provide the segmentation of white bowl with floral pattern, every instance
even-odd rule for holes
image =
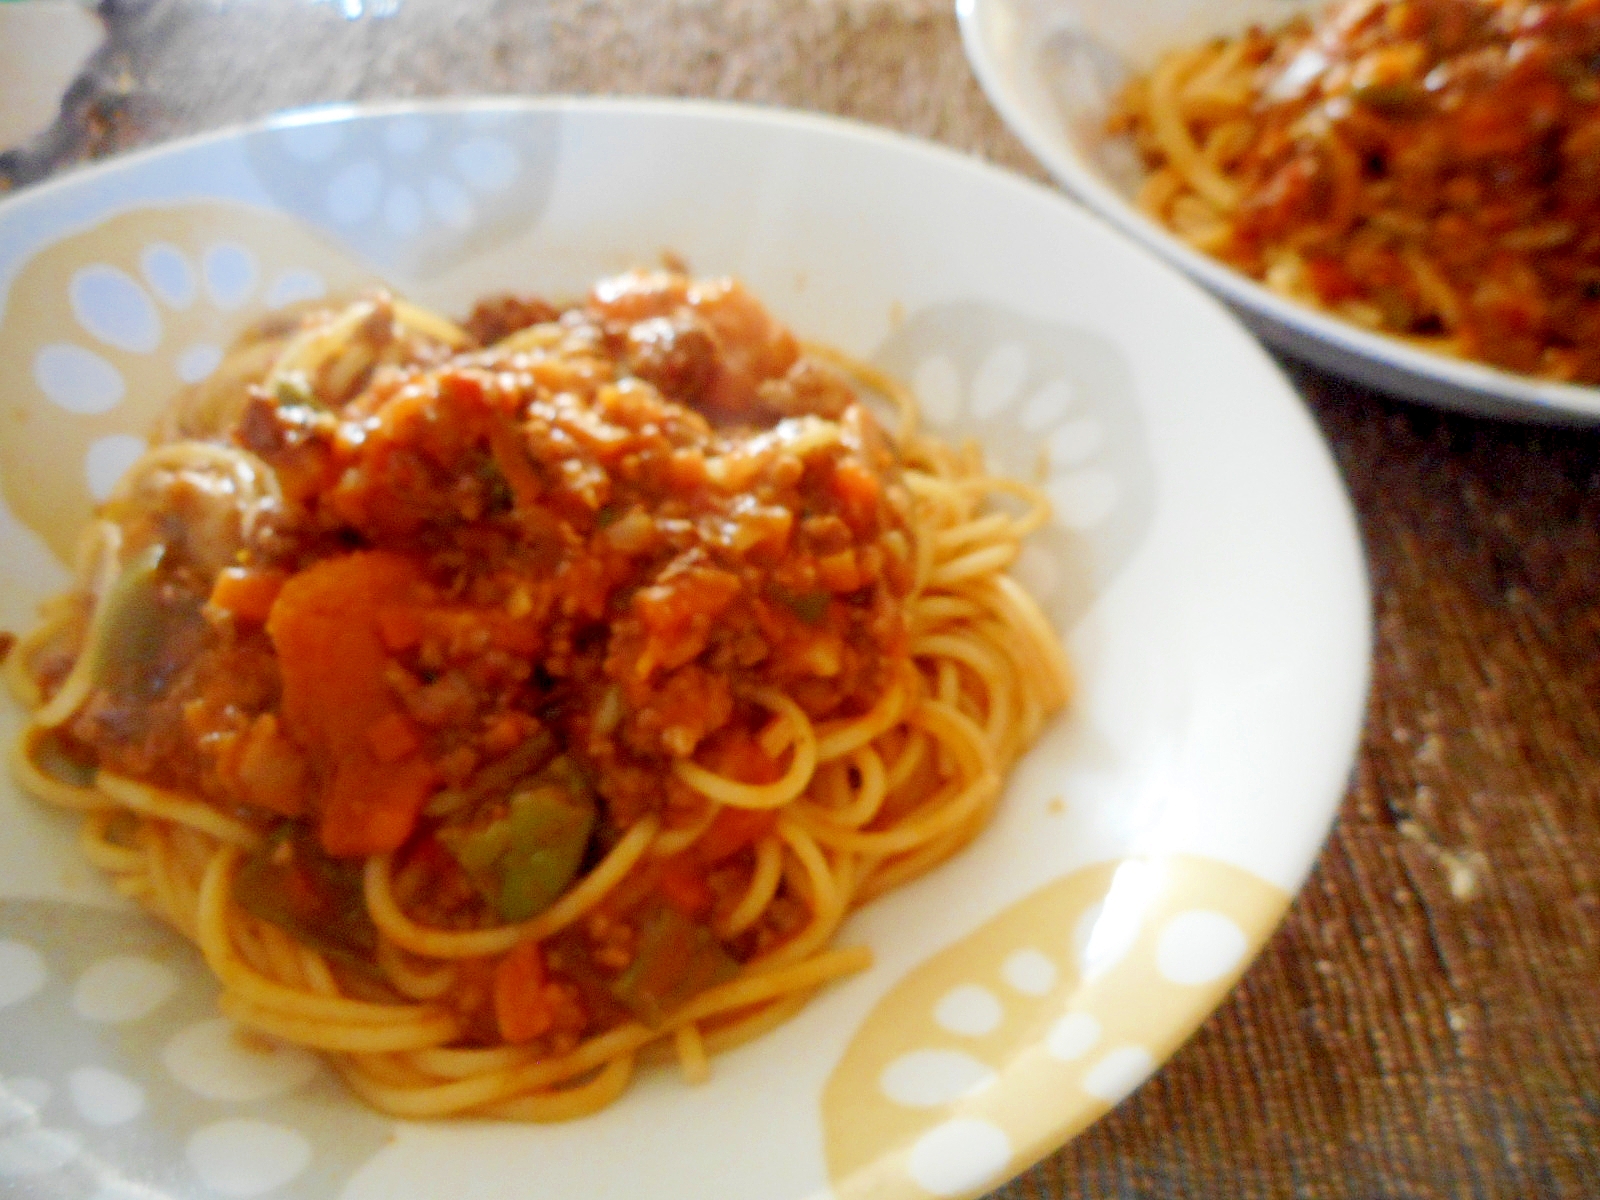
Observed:
[[[790,1024],[715,1060],[711,1081],[694,1087],[660,1066],[600,1115],[551,1128],[475,1121],[396,1124],[363,1108],[317,1060],[289,1047],[243,1055],[212,1006],[216,988],[189,947],[117,898],[77,855],[72,822],[0,787],[0,1190],[23,1185],[53,1195],[378,1197],[635,1195],[659,1199],[972,1196],[1020,1172],[1131,1093],[1220,1002],[1276,925],[1312,864],[1343,795],[1363,716],[1370,634],[1363,558],[1348,502],[1317,430],[1275,366],[1219,304],[1049,191],[941,149],[839,121],[701,103],[548,100],[318,110],[137,154],[73,173],[0,203],[0,594],[0,628],[20,631],[67,578],[74,533],[132,458],[173,390],[214,372],[229,337],[273,307],[381,280],[426,305],[457,314],[495,289],[573,296],[600,275],[676,252],[700,273],[735,273],[801,334],[874,361],[914,383],[933,427],[980,441],[997,469],[1040,479],[1057,513],[1016,568],[1064,636],[1077,674],[1075,700],[1015,770],[993,825],[955,860],[852,917],[842,940],[872,947],[873,967],[824,991]],[[15,736],[21,714],[1,703],[2,733]]]

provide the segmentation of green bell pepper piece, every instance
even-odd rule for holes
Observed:
[[[689,919],[676,909],[663,904],[648,913],[640,925],[638,946],[632,962],[611,985],[612,995],[644,1023],[654,1028],[701,991],[734,978],[741,965],[725,950],[710,929]]]
[[[242,908],[260,918],[277,925],[299,940],[341,962],[370,974],[376,973],[373,961],[379,935],[367,914],[363,893],[363,869],[359,862],[334,859],[323,852],[313,829],[303,822],[285,821],[275,828],[261,846],[244,860],[233,882],[233,896]]]
[[[92,649],[92,677],[96,685],[118,693],[134,691],[160,652],[164,634],[157,589],[157,574],[165,552],[164,544],[155,543],[139,552],[123,566],[105,598],[106,611]]]
[[[439,837],[504,921],[524,921],[545,910],[565,891],[581,867],[596,820],[596,805],[587,785],[571,760],[564,757],[554,760],[539,776],[513,792],[503,812],[490,822],[476,827],[440,829]]]
[[[202,599],[181,591],[167,598],[161,594],[159,572],[166,550],[164,544],[155,543],[138,552],[124,565],[102,603],[106,606],[90,651],[92,682],[115,696],[132,699],[151,698],[161,695],[169,684],[177,659],[163,660],[168,647],[195,635],[202,627]]]

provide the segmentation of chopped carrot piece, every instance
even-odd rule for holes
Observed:
[[[707,741],[703,757],[705,764],[712,770],[743,783],[752,784],[765,784],[775,782],[783,776],[783,769],[776,760],[763,749],[757,737],[739,728],[730,726],[720,730]]]
[[[546,973],[542,951],[538,943],[530,940],[517,943],[497,964],[494,975],[493,996],[496,1019],[502,1037],[507,1043],[522,1044],[544,1035],[554,1026],[556,1012],[545,989]]]
[[[835,466],[832,481],[832,490],[853,518],[858,522],[869,518],[874,512],[881,490],[878,478],[868,467],[853,457],[840,458]]]
[[[419,811],[437,782],[433,767],[414,753],[385,761],[368,736],[375,726],[401,710],[384,678],[389,656],[375,614],[385,606],[413,604],[426,589],[420,571],[408,558],[391,552],[367,551],[324,560],[287,580],[270,612],[266,628],[277,650],[283,681],[282,715],[285,731],[321,765],[327,781],[316,810],[324,849],[334,856],[363,856],[393,851],[411,834]]]
[[[695,844],[694,852],[704,863],[715,863],[721,861],[765,837],[775,826],[778,814],[776,809],[746,809],[725,806],[717,815],[711,825]]]
[[[669,582],[655,584],[638,592],[633,603],[645,627],[656,633],[675,634],[697,617],[713,620],[724,611],[740,593],[742,586],[738,575],[713,567],[693,567],[672,576]]]
[[[683,855],[667,861],[663,866],[658,885],[659,891],[668,904],[692,920],[700,920],[709,913],[714,902],[714,896],[699,864]]]
[[[209,604],[215,609],[229,613],[241,620],[259,623],[266,620],[275,601],[288,576],[285,572],[271,568],[228,567],[222,570],[214,581]]]
[[[375,617],[384,644],[392,651],[399,651],[413,647],[421,641],[424,635],[424,622],[422,614],[413,607],[388,606],[377,610]]]
[[[302,752],[281,732],[276,716],[270,712],[257,717],[242,741],[231,765],[233,775],[243,796],[252,804],[287,817],[304,816],[307,800],[306,764]]]
[[[438,783],[437,771],[426,760],[413,756],[385,765],[368,755],[364,758],[352,756],[339,764],[323,796],[319,830],[322,844],[328,854],[335,857],[361,857],[390,852],[403,844],[413,831],[418,813]]]
[[[393,763],[414,753],[420,748],[420,739],[412,722],[403,713],[392,711],[380,718],[368,729],[367,740],[376,758],[382,763]]]

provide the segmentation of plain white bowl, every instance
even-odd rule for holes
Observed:
[[[1106,119],[1121,85],[1135,73],[1149,69],[1164,50],[1239,31],[1254,23],[1272,26],[1326,6],[1324,0],[985,0],[957,0],[967,56],[982,85],[1008,125],[1068,191],[1123,232],[1167,259],[1230,304],[1259,336],[1286,353],[1395,395],[1479,414],[1587,424],[1600,420],[1600,389],[1543,381],[1421,350],[1290,301],[1252,279],[1193,249],[1138,209],[1133,201],[1142,169],[1129,146],[1105,132]]]

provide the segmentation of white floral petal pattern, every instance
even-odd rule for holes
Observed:
[[[0,989],[10,980],[10,1003],[0,1007],[0,1194],[90,1198],[108,1162],[132,1196],[206,1197],[267,1195],[292,1183],[295,1200],[335,1200],[352,1176],[392,1135],[392,1122],[353,1100],[318,1058],[296,1047],[278,1046],[254,1034],[246,1041],[216,1010],[217,985],[193,946],[144,912],[115,911],[49,900],[0,899]]]
[[[412,288],[470,256],[481,253],[536,224],[549,198],[560,144],[560,121],[550,114],[526,114],[516,122],[499,121],[494,113],[392,113],[349,124],[336,112],[299,114],[284,124],[246,134],[248,160],[262,186],[283,209],[336,234],[344,245],[401,284]]]
[[[229,344],[256,319],[276,308],[325,294],[351,293],[378,282],[371,272],[282,215],[215,201],[129,211],[49,245],[26,262],[12,287],[31,302],[7,306],[0,318],[0,358],[32,368],[0,374],[0,409],[26,424],[27,436],[0,438],[0,489],[13,514],[42,538],[62,563],[70,563],[81,528],[144,443],[146,434],[184,386],[201,385],[215,373]]]
[[[1134,397],[1131,370],[1121,351],[1089,330],[1054,326],[996,305],[967,300],[913,312],[879,349],[873,360],[893,376],[913,382],[928,425],[951,442],[975,438],[988,448],[988,467],[996,474],[1041,482],[1054,507],[1054,521],[1028,539],[1025,581],[1060,629],[1068,632],[1136,551],[1156,510],[1155,475]]]

